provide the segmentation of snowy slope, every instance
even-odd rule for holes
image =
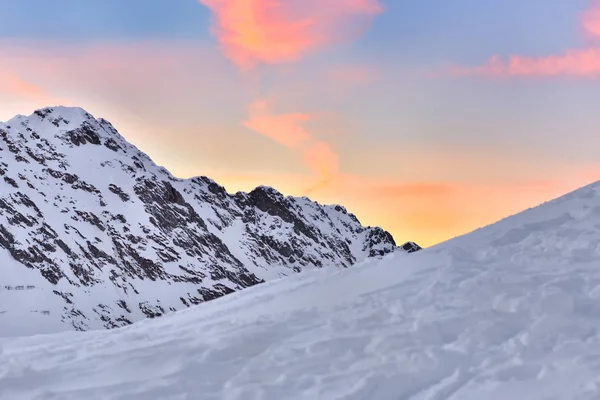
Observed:
[[[146,317],[153,317],[219,297],[264,281],[310,269],[332,266],[346,268],[369,257],[379,257],[396,249],[392,236],[379,228],[364,228],[356,217],[340,206],[324,206],[304,198],[284,197],[272,188],[260,187],[249,193],[229,194],[209,178],[177,179],[124,139],[106,120],[96,119],[80,108],[55,107],[39,110],[30,116],[18,116],[0,126],[0,318],[0,335],[37,333],[68,329],[82,330],[122,326]]]
[[[510,399],[579,400],[600,398],[600,182],[554,201],[452,241],[412,255],[397,251],[380,261],[370,260],[346,271],[326,268],[273,281],[155,320],[146,320],[121,329],[0,340],[0,400],[67,399],[320,399],[503,400]]]

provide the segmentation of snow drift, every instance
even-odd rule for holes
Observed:
[[[600,399],[600,182],[442,245],[413,254],[397,251],[381,260],[368,260],[351,269],[324,268],[265,283],[186,310],[111,331],[77,332],[0,340],[0,396],[1,400],[64,399],[409,399],[413,400]]]

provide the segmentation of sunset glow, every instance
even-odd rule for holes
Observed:
[[[472,230],[600,179],[600,121],[597,110],[600,99],[600,1],[566,2],[550,10],[545,2],[463,1],[440,5],[431,1],[323,0],[210,0],[105,2],[91,1],[81,8],[87,19],[40,0],[27,0],[28,7],[35,5],[52,26],[41,24],[35,15],[20,24],[11,23],[11,15],[21,15],[20,6],[0,4],[0,13],[7,22],[0,29],[0,120],[5,121],[17,114],[29,114],[38,108],[60,104],[81,106],[96,116],[109,119],[126,138],[178,177],[209,176],[233,192],[268,184],[289,195],[308,196],[322,203],[341,203],[367,225],[378,225],[390,231],[398,242],[413,240],[425,247]],[[127,24],[118,14],[139,16]],[[451,21],[447,14],[461,9]]]

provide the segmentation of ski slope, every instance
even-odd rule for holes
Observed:
[[[347,270],[323,269],[265,283],[186,310],[112,331],[71,332],[55,335],[0,339],[0,400],[83,399],[320,399],[503,400],[510,399],[579,400],[600,398],[600,184],[596,184],[446,243],[415,254],[396,252],[379,261],[370,260]]]

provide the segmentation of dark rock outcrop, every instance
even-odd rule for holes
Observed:
[[[210,300],[265,281],[312,268],[331,267],[346,268],[368,257],[380,257],[397,249],[394,238],[382,229],[362,226],[357,218],[341,206],[325,206],[304,198],[286,197],[272,188],[259,187],[249,193],[229,194],[224,188],[208,178],[177,179],[128,142],[104,119],[95,119],[82,109],[58,107],[39,110],[29,117],[20,116],[0,126],[0,233],[0,258],[9,258],[27,270],[37,272],[47,285],[48,304],[58,304],[50,314],[77,329],[120,326],[145,317],[153,318],[173,310]],[[421,248],[413,243],[402,248],[410,253]],[[0,268],[0,284],[5,276],[7,269]]]

